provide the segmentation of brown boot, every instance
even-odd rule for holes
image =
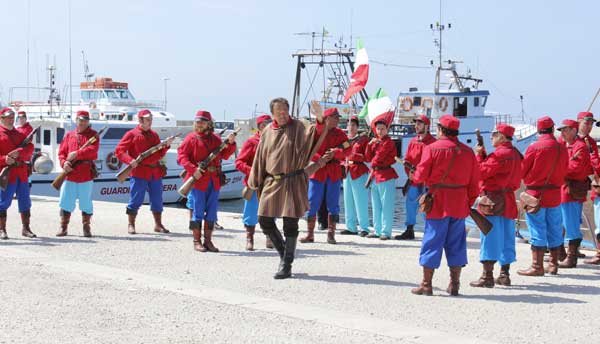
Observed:
[[[6,211],[3,211],[3,214],[0,214],[0,240],[7,240],[8,238],[6,230],[6,221],[7,223]]]
[[[432,288],[432,278],[435,270],[431,268],[425,267],[423,267],[423,280],[418,288],[413,288],[410,292],[416,295],[425,295],[429,296],[433,295]]]
[[[66,236],[68,235],[67,228],[68,230],[68,225],[70,221],[71,213],[63,210],[61,208],[60,215],[61,219],[60,224],[60,230],[56,235],[57,237],[61,237]]]
[[[201,240],[201,222],[199,222],[193,221],[195,222],[190,222],[190,228],[192,231],[193,236],[194,250],[197,251],[201,252],[205,252],[208,250],[202,245]]]
[[[31,231],[30,226],[30,211],[28,211],[20,213],[21,217],[22,225],[22,236],[30,238],[34,238],[38,237]]]
[[[266,242],[265,247],[268,249],[273,249],[274,247],[274,245],[272,241],[269,237],[270,236],[266,236]]]
[[[454,296],[458,296],[459,294],[460,282],[460,276],[462,268],[463,267],[457,266],[453,266],[455,267],[449,267],[450,271],[450,281],[448,286],[446,290],[449,295]]]
[[[136,235],[135,222],[137,214],[137,211],[135,211],[127,209],[126,214],[127,212],[128,218],[128,234],[134,235],[135,233]]]
[[[336,227],[339,220],[339,215],[337,215],[329,214],[328,219],[327,243],[331,244],[335,244],[337,243],[335,239]]]
[[[92,214],[82,213],[83,235],[85,237],[92,237],[91,228],[91,220]]]
[[[575,240],[570,240],[568,246],[567,256],[565,260],[561,262],[560,261],[559,267],[562,268],[575,268],[577,265],[577,252],[581,241],[582,240],[579,239]]]
[[[218,248],[213,245],[212,240],[212,234],[214,230],[214,222],[212,221],[206,221],[205,220],[206,224],[204,228],[204,245],[206,249],[210,252],[219,252]]]
[[[564,248],[561,244],[561,246],[554,248],[550,249],[550,254],[548,262],[548,266],[547,264],[544,269],[545,273],[548,273],[553,275],[557,275],[558,273],[559,263],[559,259],[561,251],[561,247],[563,250]]]
[[[246,232],[246,250],[249,251],[254,251],[254,242],[255,226],[245,226]]]
[[[509,269],[510,269],[510,264],[506,264],[501,266],[501,270],[500,274],[496,280],[495,281],[496,284],[504,286],[510,286],[511,284]]]
[[[543,263],[542,264],[545,248],[541,247],[531,246],[532,256],[532,262],[531,266],[527,269],[517,271],[518,274],[524,276],[544,276],[544,272]]]
[[[193,223],[196,221],[193,221],[193,210],[189,209],[189,230],[192,231],[193,229]]]
[[[557,248],[559,253],[558,254],[558,261],[562,262],[565,259],[567,255],[564,245],[562,245]],[[550,262],[551,260],[550,252],[548,249],[548,255],[544,257],[544,262]]]
[[[152,212],[153,214],[155,224],[154,231],[154,232],[161,233],[170,233],[170,231],[165,228],[162,223],[162,212]]]
[[[482,261],[483,268],[483,272],[481,277],[476,281],[471,282],[469,286],[475,287],[479,287],[494,288],[493,268],[496,261]]]
[[[314,231],[316,224],[316,218],[317,217],[313,216],[307,218],[307,235],[301,238],[300,237],[300,242],[303,243],[313,243],[314,241]]]
[[[600,248],[598,248],[596,255],[589,259],[584,260],[584,263],[589,264],[596,265],[600,265]]]

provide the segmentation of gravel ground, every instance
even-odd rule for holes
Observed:
[[[216,232],[215,243],[222,253],[197,253],[192,250],[192,239],[187,229],[188,215],[185,209],[165,208],[164,223],[174,233],[166,235],[152,235],[151,215],[145,207],[140,212],[137,231],[147,233],[130,236],[126,233],[126,217],[123,204],[96,202],[92,226],[95,238],[81,238],[80,216],[73,215],[68,238],[53,237],[58,227],[57,201],[50,198],[36,198],[33,203],[32,229],[42,238],[34,239],[19,238],[20,228],[15,207],[9,210],[8,234],[12,239],[0,243],[0,288],[3,298],[0,308],[0,343],[74,342],[133,343],[166,342],[180,343],[203,342],[264,342],[323,343],[383,342],[439,342],[440,335],[448,342],[540,343],[598,341],[600,334],[593,325],[600,306],[600,267],[581,265],[576,269],[561,270],[559,276],[530,278],[518,276],[514,271],[530,264],[529,246],[517,244],[518,262],[513,265],[513,286],[482,289],[469,287],[467,283],[481,274],[481,265],[477,262],[479,242],[469,238],[469,264],[463,271],[461,297],[451,298],[444,291],[449,279],[444,260],[434,276],[434,297],[413,296],[409,290],[418,284],[422,275],[418,262],[420,239],[409,242],[390,241],[338,235],[338,245],[327,245],[324,232],[317,233],[316,244],[299,244],[293,279],[278,281],[271,279],[279,263],[275,251],[264,249],[264,235],[256,234],[256,252],[244,252],[245,237],[238,213],[220,213],[220,222],[226,229]]]

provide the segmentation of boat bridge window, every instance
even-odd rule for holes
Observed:
[[[104,90],[104,94],[105,93],[107,98],[112,99],[119,99],[119,95],[113,90]]]
[[[43,145],[50,145],[51,143],[51,130],[47,129],[46,129],[44,130],[43,131]]]
[[[38,144],[41,142],[41,133],[39,129],[36,133],[35,138],[35,143]]]
[[[60,144],[62,141],[64,137],[65,133],[65,129],[63,128],[57,128],[57,144]]]
[[[479,107],[480,99],[479,97],[475,97],[473,98],[474,100],[474,107]]]
[[[215,129],[223,129],[234,130],[234,123],[232,122],[215,122],[214,125]]]
[[[97,91],[82,91],[81,93],[83,101],[93,101],[97,100],[99,96],[99,92]]]
[[[116,128],[109,128],[103,136],[102,139],[119,139],[119,140],[124,136],[126,132],[130,130],[132,128],[118,128],[114,127]]]
[[[131,99],[133,98],[129,92],[128,90],[116,90],[117,93],[120,99]]]
[[[423,98],[419,96],[415,96],[413,99],[413,105],[414,107],[418,107],[421,106],[422,99]]]
[[[467,97],[454,97],[453,100],[453,115],[457,117],[466,117],[467,115]]]
[[[484,96],[483,99],[481,106],[484,107],[486,106],[487,100],[488,97],[486,96]]]

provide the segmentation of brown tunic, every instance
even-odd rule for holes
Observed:
[[[301,218],[309,208],[308,193],[308,176],[313,173],[320,167],[318,163],[311,163],[310,159],[315,153],[326,135],[318,135],[316,127],[312,125],[306,126],[298,120],[292,118],[286,125],[275,128],[272,124],[265,128],[262,133],[248,181],[248,187],[252,189],[258,189],[260,197],[259,202],[258,215],[268,217],[286,217]],[[304,168],[304,173],[280,180],[274,180],[268,176],[291,173]]]

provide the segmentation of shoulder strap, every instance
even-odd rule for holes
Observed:
[[[443,176],[441,180],[440,179],[440,184],[444,182],[449,172],[453,165],[459,150],[460,150],[460,148],[458,144],[453,148],[453,154],[450,162],[446,170],[445,171]]]

